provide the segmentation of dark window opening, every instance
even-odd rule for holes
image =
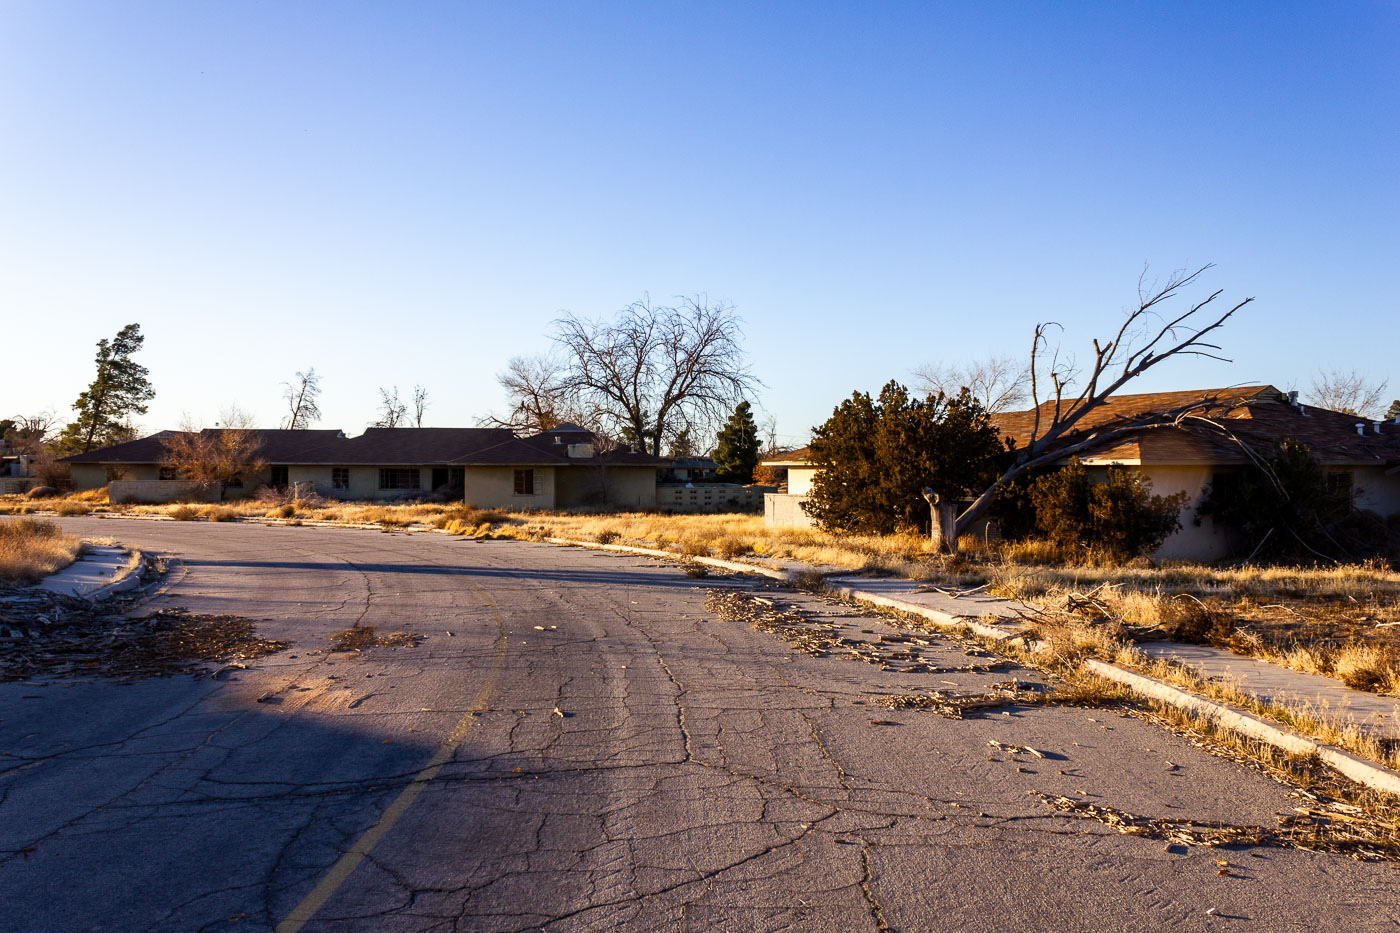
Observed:
[[[1354,483],[1353,474],[1348,471],[1327,474],[1327,483],[1329,491],[1340,496],[1344,496],[1349,502],[1354,496]]]
[[[274,488],[280,490],[285,490],[289,483],[289,477],[288,466],[272,466],[270,470],[270,485]]]
[[[179,479],[179,472],[177,468],[168,466],[163,466],[159,468],[158,479],[164,481],[176,480]]]
[[[420,489],[420,471],[416,468],[379,468],[379,489]]]
[[[516,469],[514,472],[514,491],[516,495],[534,495],[534,473],[533,469]]]
[[[350,486],[350,473],[349,468],[340,467],[336,467],[331,470],[332,476],[332,485],[334,489],[347,490]]]

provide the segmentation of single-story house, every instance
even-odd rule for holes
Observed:
[[[1145,414],[1175,409],[1199,400],[1213,400],[1200,414],[1219,423],[1225,430],[1165,428],[1143,430],[1082,451],[1078,456],[1092,476],[1101,476],[1112,466],[1138,470],[1151,482],[1154,494],[1188,493],[1180,530],[1167,539],[1155,555],[1158,559],[1213,560],[1230,555],[1233,542],[1209,517],[1196,524],[1194,511],[1210,485],[1224,475],[1251,469],[1251,458],[1241,444],[1267,457],[1278,440],[1288,437],[1307,445],[1337,482],[1351,488],[1355,507],[1387,518],[1400,514],[1400,422],[1366,422],[1359,417],[1299,403],[1296,393],[1284,393],[1269,384],[1229,388],[1114,396],[1079,422],[1075,433],[1082,437]],[[764,514],[769,524],[806,524],[807,520],[799,505],[819,467],[811,465],[808,447],[773,459],[772,465],[788,466],[789,486],[786,496],[768,496]],[[998,413],[991,417],[1002,436],[1023,445],[1035,427],[1036,410]],[[1053,402],[1044,404],[1040,413],[1042,426],[1048,423]]]
[[[250,492],[263,485],[281,488],[306,484],[325,497],[355,500],[396,499],[434,493],[481,507],[554,509],[603,502],[626,507],[655,508],[657,471],[665,460],[625,449],[600,452],[588,430],[567,424],[529,437],[517,437],[506,429],[468,428],[371,428],[355,438],[336,430],[253,430],[260,440],[258,456],[266,465],[257,476],[242,477],[242,491]],[[108,486],[112,501],[165,502],[188,496],[191,488],[163,463],[172,431],[65,458],[76,491]]]

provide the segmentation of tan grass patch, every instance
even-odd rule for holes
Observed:
[[[0,522],[0,582],[27,584],[38,582],[45,576],[71,564],[81,553],[81,541],[78,536],[67,534],[54,522],[27,518],[18,518]]]

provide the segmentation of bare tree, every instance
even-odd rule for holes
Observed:
[[[729,303],[710,304],[705,298],[682,299],[680,306],[658,306],[645,299],[624,308],[612,321],[583,319],[569,313],[554,322],[554,339],[564,357],[557,388],[570,407],[602,426],[607,433],[645,446],[654,456],[685,426],[703,435],[710,433],[746,395],[752,395],[759,384],[747,368],[739,339],[740,320]]]
[[[423,387],[415,385],[413,390],[412,401],[414,419],[415,427],[422,428],[425,412],[429,404],[427,400],[428,396],[428,391]]]
[[[1201,356],[1218,359],[1219,346],[1204,339],[1254,299],[1246,298],[1214,318],[1201,315],[1224,291],[1218,289],[1177,313],[1165,308],[1212,266],[1206,265],[1193,272],[1176,271],[1162,284],[1146,284],[1146,269],[1138,281],[1138,307],[1128,312],[1121,325],[1110,339],[1092,341],[1093,360],[1079,392],[1073,390],[1076,374],[1072,364],[1062,359],[1059,347],[1050,345],[1048,335],[1055,322],[1035,326],[1029,364],[1031,401],[1035,411],[1032,430],[996,483],[985,489],[957,519],[956,535],[969,530],[994,502],[999,488],[1027,471],[1141,431],[1179,425],[1192,414],[1214,406],[1217,400],[1206,396],[1169,409],[1080,428],[1083,418],[1105,404],[1114,393],[1149,369],[1175,356]]]
[[[1388,380],[1374,383],[1354,371],[1329,370],[1320,372],[1313,381],[1307,398],[1310,403],[1318,407],[1370,419],[1379,417]]]
[[[989,413],[1017,409],[1029,399],[1030,365],[1007,357],[992,357],[987,359],[959,364],[932,363],[924,365],[913,371],[915,388],[929,395],[941,393],[956,397],[964,386]]]
[[[373,423],[370,427],[383,428],[394,428],[406,421],[408,414],[408,408],[399,398],[396,385],[391,392],[382,387],[379,388],[380,398],[379,419]]]
[[[478,421],[483,426],[507,428],[521,434],[532,434],[549,430],[566,421],[579,422],[587,419],[575,412],[570,412],[565,403],[565,391],[562,383],[564,366],[545,354],[527,357],[514,357],[509,360],[505,371],[497,376],[497,380],[506,393],[510,409],[505,417],[486,416]]]
[[[321,412],[317,403],[317,399],[321,391],[319,376],[313,367],[304,372],[296,372],[294,382],[284,382],[284,398],[288,404],[289,414],[283,425],[286,429],[309,429],[313,423],[321,418]]]
[[[235,407],[221,412],[220,427],[202,431],[187,414],[179,431],[164,438],[161,466],[185,480],[197,491],[207,493],[217,489],[220,501],[224,499],[229,488],[242,485],[266,467],[266,462],[260,455],[262,438],[251,426],[253,418]]]
[[[0,436],[0,443],[31,458],[39,456],[53,439],[59,424],[58,416],[50,410],[34,415],[17,415],[0,423],[6,428]]]

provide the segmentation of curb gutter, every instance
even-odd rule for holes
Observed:
[[[140,585],[143,579],[145,570],[145,554],[137,549],[129,552],[136,557],[137,563],[135,568],[128,574],[87,594],[84,598],[95,601],[101,600],[118,593],[132,589]]]

